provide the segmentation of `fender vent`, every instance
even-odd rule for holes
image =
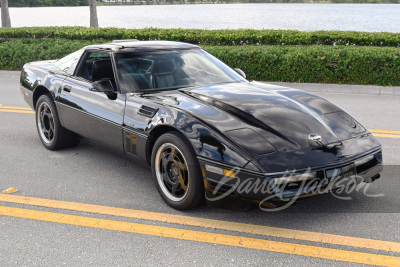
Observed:
[[[143,105],[142,105],[137,113],[146,117],[153,118],[157,112],[158,110],[158,108],[154,108],[149,106]]]

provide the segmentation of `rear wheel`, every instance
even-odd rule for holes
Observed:
[[[179,210],[183,210],[196,207],[201,203],[204,198],[204,189],[200,167],[194,151],[190,143],[180,134],[171,132],[163,135],[157,140],[154,146],[152,154],[152,170],[153,176],[157,189],[165,202],[172,207]]]
[[[39,136],[41,141],[46,148],[50,150],[55,150],[69,147],[77,145],[79,141],[76,135],[61,126],[58,115],[55,105],[53,101],[49,95],[43,95],[39,97],[36,106],[36,123]]]

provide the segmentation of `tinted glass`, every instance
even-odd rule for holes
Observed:
[[[57,67],[63,71],[64,71],[72,75],[74,72],[76,66],[84,50],[79,50],[75,52],[66,56],[66,57],[60,59],[56,62],[53,64]]]
[[[208,86],[218,84],[244,81],[244,79],[231,69],[211,55],[200,49],[191,49],[193,50],[170,51],[138,53],[120,53],[115,56],[119,78],[123,90],[127,92],[144,91],[156,91],[169,90],[187,87]]]
[[[111,60],[110,53],[104,52],[89,52],[85,57],[81,64],[80,63],[80,68],[76,75],[85,79],[91,82],[101,79],[112,79],[114,82],[114,77],[112,68],[112,64]],[[93,80],[93,72],[94,66],[97,66],[97,74],[94,75],[98,77]]]

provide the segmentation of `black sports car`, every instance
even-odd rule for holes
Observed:
[[[87,46],[59,60],[33,62],[25,65],[21,74],[21,92],[26,102],[35,110],[38,134],[46,149],[54,150],[77,145],[81,136],[91,139],[127,156],[138,157],[147,161],[151,166],[156,186],[163,199],[174,209],[187,209],[197,206],[206,196],[210,201],[218,196],[238,198],[270,207],[278,207],[285,200],[323,193],[322,189],[335,190],[329,183],[335,179],[339,181],[355,174],[367,183],[377,179],[382,169],[382,158],[381,145],[367,130],[343,110],[323,98],[303,91],[246,80],[245,75],[240,69],[233,70],[197,46],[178,42],[122,40],[107,44]]]

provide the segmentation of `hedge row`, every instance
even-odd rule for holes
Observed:
[[[0,28],[0,38],[64,38],[74,40],[82,40],[103,39],[107,40],[120,39],[159,40],[170,40],[187,42],[195,44],[208,45],[345,45],[368,46],[385,46],[400,47],[400,33],[375,32],[377,33],[365,32],[337,31],[311,31],[307,32],[292,30],[260,30],[248,29],[226,30],[208,30],[186,29],[163,29],[153,28],[137,29],[103,28],[98,29],[82,27],[35,27],[33,28]]]
[[[311,83],[373,84],[385,86],[396,86],[400,85],[400,49],[387,47],[383,48],[375,47],[352,47],[312,46],[269,46],[263,47],[255,46],[215,47],[205,47],[205,49],[232,67],[239,67],[245,72],[250,80],[254,79],[264,81],[306,82]]]
[[[276,81],[322,83],[374,84],[389,86],[395,86],[400,85],[400,49],[388,47],[375,47],[319,46],[203,46],[203,48],[232,67],[238,67],[245,71],[249,80]],[[32,61],[60,58],[87,45],[100,42],[105,40],[91,40],[41,39],[18,39],[0,42],[0,70],[16,70],[21,69],[24,63]]]
[[[98,43],[102,40],[94,40],[90,41],[86,40],[50,39],[16,39],[14,40],[0,41],[0,70],[20,70],[25,63],[34,61],[54,59],[58,59],[77,50],[78,50],[84,46],[92,44]]]

